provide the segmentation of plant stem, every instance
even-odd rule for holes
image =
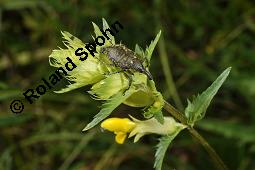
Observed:
[[[227,166],[224,163],[219,156],[206,140],[197,132],[194,128],[187,124],[187,119],[180,111],[175,108],[170,104],[166,101],[165,102],[164,109],[169,113],[176,119],[182,123],[188,126],[188,128],[187,128],[191,134],[204,148],[208,153],[212,159],[216,167],[220,170],[228,170]]]
[[[165,44],[164,36],[162,34],[158,44],[159,49],[159,53],[160,59],[162,66],[168,88],[169,92],[175,103],[177,107],[178,108],[182,110],[183,110],[183,105],[181,101],[180,97],[176,89],[175,83],[174,83],[172,74],[168,58],[166,49]]]
[[[178,109],[183,110],[183,105],[179,95],[177,91],[176,86],[174,82],[170,64],[169,59],[166,48],[165,41],[163,33],[162,33],[158,43],[159,55],[162,66],[163,71],[166,81],[167,86],[169,93],[172,98]],[[161,4],[161,0],[154,0],[154,4],[156,8],[156,9],[154,12],[154,18],[156,26],[156,32],[158,32],[160,30],[164,31],[162,24],[160,16],[160,14],[162,10]]]

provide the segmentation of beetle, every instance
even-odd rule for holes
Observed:
[[[117,44],[106,47],[102,47],[99,52],[105,54],[115,67],[118,67],[122,69],[122,71],[127,70],[131,71],[129,70],[137,71],[144,74],[148,77],[149,81],[153,79],[151,73],[145,69],[142,63],[143,63],[136,53],[129,49],[125,46],[122,44]]]

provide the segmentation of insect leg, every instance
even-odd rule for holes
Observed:
[[[124,96],[127,90],[128,91],[130,88],[133,80],[131,74],[130,76],[130,72],[132,75],[133,73],[128,70],[127,69],[128,73],[126,72],[124,72],[124,75],[128,78],[129,84],[128,83],[128,88],[126,89],[125,90],[123,93]]]

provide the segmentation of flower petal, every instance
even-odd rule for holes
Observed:
[[[127,134],[122,132],[118,132],[115,137],[115,141],[119,144],[123,144],[127,136]]]
[[[120,132],[127,133],[131,131],[136,125],[134,122],[127,118],[109,118],[105,120],[101,123],[101,127],[108,130],[116,133]]]

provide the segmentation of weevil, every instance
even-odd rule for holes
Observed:
[[[133,74],[132,71],[137,71],[144,74],[148,77],[149,81],[153,79],[151,73],[145,69],[142,63],[144,63],[143,62],[137,54],[122,44],[116,44],[107,47],[103,47],[100,49],[100,53],[102,53],[106,55],[109,60],[113,63],[112,65],[121,69],[122,70],[118,72],[126,71],[128,71],[123,73],[127,76],[128,80],[129,78],[129,83],[128,87],[125,91],[124,94],[130,88],[132,81],[132,79],[129,73]]]
[[[145,74],[148,78],[150,80],[152,80],[153,79],[151,73],[145,69],[142,63],[144,62],[138,57],[136,53],[129,49],[125,46],[122,44],[115,44],[117,45],[112,45],[107,47],[103,47],[100,49],[100,53],[102,53],[106,55],[116,68],[117,67],[118,67],[123,70],[127,70],[131,71],[131,70],[140,72],[141,73]]]

